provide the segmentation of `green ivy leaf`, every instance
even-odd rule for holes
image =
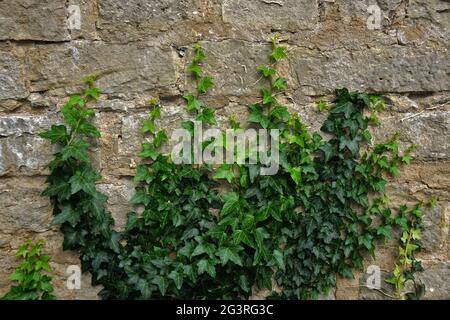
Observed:
[[[276,249],[273,252],[273,258],[276,266],[282,270],[285,270],[284,258],[283,254],[280,250]]]
[[[136,170],[136,174],[134,178],[135,183],[136,182],[140,182],[147,181],[147,180],[150,176],[149,177],[149,172],[147,167],[148,166],[140,164],[142,165],[138,165]]]
[[[197,62],[194,62],[190,64],[188,68],[188,71],[193,73],[198,78],[202,76],[202,69]]]
[[[139,280],[136,286],[139,291],[144,299],[147,299],[151,297],[153,290],[152,291],[152,286],[144,279],[139,279]]]
[[[150,201],[150,199],[145,189],[143,188],[138,188],[132,198],[130,199],[130,203],[136,205],[142,204],[147,205]]]
[[[98,100],[99,98],[100,93],[101,93],[99,88],[93,87],[91,87],[85,90],[85,97],[88,98],[90,97],[91,98],[95,100]]]
[[[70,101],[68,103],[61,108],[61,112],[63,115],[64,120],[70,127],[75,128],[76,128],[79,121],[83,118],[79,110],[75,108],[73,103],[72,105]],[[84,105],[84,101],[83,99],[83,103]]]
[[[385,238],[390,239],[392,238],[392,230],[391,226],[387,225],[383,226],[379,226],[377,230],[377,235],[381,236]]]
[[[262,128],[266,129],[270,125],[270,121],[267,116],[263,114],[263,111],[261,106],[257,104],[255,104],[249,106],[250,110],[251,110],[248,118],[248,122],[260,124]]]
[[[300,185],[301,183],[301,169],[302,171],[301,167],[294,167],[289,169],[289,172],[292,179],[296,184],[296,185]]]
[[[328,109],[328,107],[327,103],[322,100],[317,103],[317,104],[319,112],[322,112]]]
[[[285,120],[289,118],[290,116],[286,106],[284,106],[278,105],[270,111],[270,116],[276,119],[283,120]]]
[[[275,99],[272,94],[270,90],[266,89],[262,89],[263,97],[263,104],[266,104],[264,105],[275,103],[276,100]]]
[[[237,230],[233,235],[234,243],[237,245],[241,243],[243,243],[253,248],[255,247],[253,240],[251,238],[247,232],[243,230]]]
[[[157,285],[162,296],[165,296],[168,286],[168,282],[166,278],[162,276],[155,276],[157,277],[153,278],[152,283]]]

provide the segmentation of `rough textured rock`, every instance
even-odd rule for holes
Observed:
[[[0,176],[8,174],[11,175],[39,175],[47,172],[46,168],[53,156],[52,148],[49,142],[38,137],[34,136],[26,136],[16,137],[12,136],[5,138],[0,138]]]
[[[212,95],[230,95],[239,96],[247,94],[258,94],[258,89],[262,86],[257,80],[261,80],[256,68],[260,65],[266,62],[268,54],[270,53],[270,46],[263,44],[254,44],[242,41],[230,40],[218,42],[207,42],[201,43],[207,55],[207,59],[205,67],[206,72],[214,72],[214,79],[216,86],[211,92]],[[192,80],[190,75],[186,76],[186,84],[192,86]]]
[[[402,150],[412,143],[418,144],[412,165],[400,169],[400,177],[391,179],[387,186],[392,205],[409,204],[435,196],[439,197],[438,206],[428,212],[424,220],[423,249],[418,256],[426,267],[420,278],[427,285],[426,298],[449,299],[450,219],[450,58],[450,2],[442,0],[274,0],[128,0],[0,0],[0,297],[10,285],[8,277],[17,264],[13,251],[26,239],[46,239],[45,252],[51,256],[56,294],[61,299],[95,299],[100,288],[90,287],[90,275],[83,275],[81,290],[70,291],[66,287],[66,267],[80,263],[76,253],[62,251],[62,236],[57,226],[51,226],[51,204],[39,194],[45,187],[46,167],[54,151],[50,144],[37,136],[52,124],[61,122],[57,112],[71,93],[80,92],[83,77],[94,72],[100,76],[97,84],[103,91],[99,102],[93,105],[97,113],[95,121],[102,134],[91,153],[94,165],[103,176],[97,188],[109,196],[108,207],[115,219],[118,231],[124,226],[133,190],[131,179],[140,160],[137,154],[143,139],[139,132],[140,123],[147,114],[149,98],[159,98],[163,105],[162,120],[157,124],[170,133],[180,126],[181,121],[192,118],[184,108],[183,94],[194,89],[192,78],[186,72],[195,43],[200,42],[206,52],[205,70],[214,77],[216,87],[202,100],[216,111],[219,128],[226,129],[231,114],[245,126],[249,105],[260,100],[260,89],[265,83],[255,68],[267,61],[270,45],[269,39],[277,31],[291,58],[279,65],[280,74],[288,79],[289,90],[278,99],[293,112],[297,112],[310,131],[318,131],[327,114],[317,112],[317,100],[332,101],[334,88],[345,86],[351,89],[382,93],[388,102],[386,110],[380,114],[381,126],[374,129],[375,142],[383,141],[399,130]],[[379,299],[388,297],[362,287],[367,276],[363,271],[354,271],[355,279],[337,279],[337,288],[322,299]],[[374,257],[367,257],[363,266],[378,265],[386,275],[391,271],[397,257],[397,243],[393,240],[387,243],[380,243]],[[380,28],[368,29],[368,6],[374,4],[381,9]],[[81,23],[78,29],[68,25],[70,5],[80,6]],[[258,292],[253,298],[264,298],[264,293]]]
[[[30,40],[53,41],[61,41],[68,40],[70,36],[67,27],[66,0],[5,0],[0,2],[0,40]]]

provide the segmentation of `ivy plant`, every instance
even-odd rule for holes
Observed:
[[[20,265],[10,277],[10,280],[14,281],[15,285],[11,286],[10,291],[0,299],[5,300],[51,300],[55,299],[52,293],[54,289],[51,282],[52,278],[49,274],[51,270],[49,263],[49,257],[42,254],[42,248],[44,243],[41,239],[39,242],[33,243],[29,241],[25,241],[19,248],[16,253],[16,256],[23,260]]]
[[[383,143],[373,144],[369,126],[379,124],[377,115],[385,106],[380,96],[341,89],[336,90],[336,99],[329,105],[322,101],[318,108],[329,113],[321,129],[327,139],[317,132],[310,133],[297,114],[293,114],[277,99],[285,94],[289,81],[277,73],[277,62],[287,58],[287,49],[274,37],[271,42],[272,50],[267,64],[256,67],[267,84],[261,89],[261,100],[248,106],[248,125],[254,128],[275,129],[280,131],[279,155],[279,171],[273,176],[260,175],[261,164],[241,164],[203,165],[175,164],[170,156],[161,152],[161,146],[168,140],[166,131],[157,129],[162,109],[157,100],[151,100],[149,118],[143,121],[141,132],[145,140],[139,155],[142,159],[135,173],[136,192],[131,201],[136,210],[128,214],[126,229],[122,232],[113,231],[113,219],[105,209],[106,197],[96,190],[95,184],[101,178],[90,162],[89,150],[100,134],[91,121],[95,114],[87,105],[98,98],[100,91],[94,85],[95,76],[86,78],[87,88],[83,94],[72,96],[61,110],[65,124],[53,126],[41,136],[59,147],[49,167],[51,171],[44,194],[54,203],[54,224],[60,224],[64,237],[64,248],[80,252],[83,269],[93,274],[93,284],[102,284],[101,296],[106,299],[207,299],[249,298],[255,290],[267,289],[273,298],[298,299],[316,298],[336,285],[336,276],[353,277],[352,269],[362,269],[365,256],[374,254],[377,242],[391,237],[394,229],[404,228],[404,261],[410,261],[419,217],[407,228],[402,213],[404,208],[390,208],[385,186],[390,176],[397,176],[399,167],[410,162],[413,145],[403,153],[399,152],[398,134]],[[216,125],[215,110],[204,103],[203,98],[214,86],[214,79],[202,69],[208,59],[201,47],[196,44],[192,61],[188,68],[196,85],[196,91],[184,93],[187,109],[193,118],[180,124],[192,134],[197,120],[204,126]],[[225,138],[220,141],[210,140],[202,142],[203,149],[214,143],[225,150],[229,147]],[[231,128],[238,131],[243,126],[233,116],[230,121]],[[402,286],[397,276],[411,265],[403,265],[391,283]],[[274,290],[274,282],[279,290]]]
[[[398,260],[394,268],[392,276],[386,282],[393,285],[395,292],[394,298],[401,300],[411,299],[416,300],[423,296],[425,289],[424,284],[416,281],[414,274],[424,270],[420,261],[415,258],[415,253],[421,249],[421,243],[423,226],[422,219],[424,212],[424,208],[428,207],[435,208],[437,199],[434,197],[427,203],[420,202],[410,210],[405,206],[401,206],[398,216],[394,219],[398,221],[402,234],[400,239],[401,243],[399,247]],[[412,284],[405,293],[406,286],[409,281]]]

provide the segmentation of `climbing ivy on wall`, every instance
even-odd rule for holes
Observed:
[[[16,253],[16,257],[20,258],[22,262],[10,276],[10,280],[14,281],[14,285],[12,285],[8,293],[1,297],[0,300],[51,300],[55,299],[53,292],[52,277],[48,274],[52,271],[49,262],[50,258],[42,253],[42,248],[44,244],[44,240],[40,240],[35,243],[33,243],[27,240],[19,247]]]
[[[373,255],[376,243],[391,237],[394,228],[402,228],[407,239],[419,240],[409,228],[404,208],[390,208],[385,186],[388,176],[397,176],[399,165],[410,163],[412,147],[400,154],[397,134],[385,143],[373,144],[369,128],[378,122],[376,115],[385,105],[379,96],[339,89],[331,107],[322,102],[321,110],[329,109],[329,115],[320,130],[330,138],[326,139],[319,133],[309,133],[299,116],[291,113],[277,98],[287,87],[287,79],[279,76],[276,67],[280,60],[287,58],[286,48],[274,36],[268,64],[257,67],[267,85],[261,90],[262,100],[249,106],[248,124],[253,128],[276,129],[280,131],[280,169],[274,176],[260,176],[260,164],[224,164],[217,168],[211,165],[174,164],[170,156],[160,152],[161,146],[168,140],[166,131],[157,129],[157,120],[161,118],[161,107],[156,99],[151,101],[149,117],[143,123],[141,132],[146,138],[139,155],[142,159],[135,174],[136,192],[131,201],[137,211],[129,213],[126,228],[123,232],[113,231],[113,219],[105,209],[106,197],[96,190],[95,184],[100,177],[90,163],[89,149],[100,133],[89,121],[95,114],[87,105],[98,98],[99,90],[94,85],[94,76],[86,79],[88,87],[84,94],[72,96],[61,111],[66,125],[55,125],[41,135],[60,148],[49,166],[51,172],[44,195],[50,197],[54,207],[54,224],[60,224],[64,237],[64,248],[80,252],[83,270],[93,274],[93,284],[104,285],[100,294],[104,299],[249,298],[254,290],[268,289],[272,297],[295,299],[315,298],[336,285],[336,276],[352,277],[352,269],[362,269],[365,254]],[[207,57],[199,45],[194,48],[194,58],[188,69],[197,85],[196,93],[188,92],[184,95],[192,120],[183,121],[182,126],[193,134],[194,120],[199,121],[206,127],[216,124],[214,109],[206,106],[202,99],[214,85],[214,80],[202,70]],[[203,149],[214,143],[227,149],[226,138],[219,141],[212,139],[203,143]],[[229,124],[236,130],[241,127],[234,117]],[[398,286],[399,280],[393,278],[392,283]]]

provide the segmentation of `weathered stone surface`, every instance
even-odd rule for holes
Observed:
[[[440,91],[450,90],[450,64],[449,53],[446,48],[409,48],[398,46],[393,46],[386,48],[376,48],[354,51],[348,51],[344,49],[328,52],[319,52],[315,50],[297,49],[291,56],[300,86],[302,87],[301,92],[308,95],[320,95],[331,93],[336,87],[346,87],[352,90],[383,92]]]
[[[336,290],[335,294],[337,300],[351,300],[358,299],[359,293],[359,282],[362,275],[360,271],[354,271],[354,278],[352,279],[337,277],[336,282]]]
[[[118,0],[98,0],[99,18],[98,28],[103,39],[110,39],[122,42],[126,42],[151,38],[156,36],[160,36],[172,28],[183,28],[183,22],[187,20],[201,20],[202,11],[201,8],[201,1],[197,0],[159,0],[153,1],[137,0],[133,0],[125,2]],[[186,28],[184,32],[190,32]]]
[[[29,73],[32,91],[43,91],[58,88],[66,88],[70,91],[75,86],[80,84],[82,79],[88,74],[95,73],[100,77],[96,84],[104,93],[130,95],[134,93],[172,85],[176,80],[175,69],[172,63],[172,52],[154,47],[143,47],[135,45],[111,45],[95,42],[77,41],[69,44],[59,45],[39,45],[29,50]]]
[[[0,138],[0,176],[8,174],[11,175],[40,175],[48,172],[46,167],[53,158],[53,150],[49,142],[34,136],[21,136],[17,137],[11,136],[12,137]]]
[[[98,189],[109,196],[107,205],[115,220],[117,230],[124,228],[127,212],[133,209],[127,202],[134,192],[132,177],[141,159],[137,155],[145,138],[140,134],[141,121],[148,116],[148,98],[159,98],[163,104],[162,117],[157,126],[167,130],[169,136],[184,120],[193,118],[185,110],[184,92],[195,91],[195,82],[185,70],[191,59],[193,43],[200,42],[206,52],[205,71],[213,76],[217,87],[201,97],[207,106],[215,108],[219,129],[229,128],[228,118],[233,115],[245,128],[249,105],[261,100],[260,88],[267,85],[255,68],[268,62],[271,36],[277,31],[291,58],[277,65],[281,76],[288,78],[289,90],[276,98],[292,112],[298,113],[310,131],[318,131],[328,114],[317,112],[317,100],[332,101],[335,87],[346,86],[353,90],[379,92],[388,97],[388,108],[381,115],[381,127],[374,131],[375,141],[383,141],[399,130],[402,150],[412,143],[418,144],[412,164],[401,168],[401,176],[392,180],[386,187],[393,207],[403,203],[410,205],[438,196],[438,206],[424,217],[423,248],[417,257],[424,261],[425,271],[420,276],[427,285],[426,298],[449,299],[448,272],[450,253],[450,152],[449,137],[450,61],[449,57],[450,23],[450,2],[442,0],[310,0],[252,0],[129,0],[55,0],[0,0],[0,297],[11,285],[8,277],[17,265],[14,252],[24,239],[45,238],[45,251],[51,258],[56,296],[61,299],[96,299],[99,288],[90,287],[90,275],[82,275],[82,290],[69,291],[66,287],[66,266],[80,264],[78,253],[62,251],[62,235],[56,226],[50,226],[52,205],[40,193],[45,187],[46,168],[54,150],[50,144],[36,135],[61,119],[55,112],[67,101],[67,94],[83,90],[82,78],[93,71],[101,77],[97,84],[104,92],[97,103],[91,104],[97,112],[94,122],[102,133],[91,153],[94,166],[103,175]],[[363,288],[367,275],[355,270],[355,279],[337,279],[337,288],[325,299],[386,299],[384,295]],[[377,246],[375,258],[367,257],[363,266],[378,265],[387,276],[397,259],[398,243],[394,240]],[[381,29],[368,30],[368,6],[378,4],[382,12]],[[81,12],[81,30],[67,28],[68,5],[79,5]],[[264,299],[268,292],[255,290],[252,299]],[[170,142],[162,152],[170,152]]]
[[[380,287],[378,290],[371,288],[367,286],[368,279],[371,275],[367,273],[364,273],[360,280],[360,286],[359,299],[366,300],[384,300],[389,299],[389,296],[386,296],[386,294],[392,296],[393,286],[387,283],[386,284],[386,280],[393,276],[389,273],[382,271],[380,273]]]
[[[18,115],[4,116],[0,117],[0,137],[15,136],[22,136],[28,134],[36,135],[46,130],[51,127],[51,125],[55,124],[61,121],[57,114],[53,113],[52,114],[42,115],[37,116],[22,114],[24,115]]]
[[[436,111],[430,112],[425,112],[405,120],[401,121],[403,117],[397,115],[389,117],[382,117],[381,126],[374,129],[374,136],[379,141],[385,141],[397,131],[400,133],[400,140],[404,149],[412,144],[417,144],[417,149],[412,154],[415,159],[425,160],[440,159],[446,159],[450,157],[450,140],[448,139],[450,132],[450,111]],[[404,117],[408,117],[407,113]]]
[[[56,41],[69,40],[69,34],[67,28],[66,4],[66,0],[5,0],[0,2],[0,40],[33,40]]]
[[[218,43],[214,42],[203,42],[202,46],[206,52],[207,58],[205,62],[205,71],[214,75],[214,79],[216,86],[210,91],[209,95],[230,95],[237,96],[249,94],[259,94],[259,88],[263,85],[257,81],[261,78],[257,70],[258,65],[266,64],[270,53],[270,45],[252,44],[243,41],[227,40]],[[192,87],[192,80],[191,75],[187,74],[185,82],[189,89]]]
[[[48,199],[41,196],[41,192],[45,189],[45,178],[13,178],[11,179],[0,179],[0,202],[2,205],[0,216],[0,222],[2,233],[19,233],[25,231],[42,232],[50,229],[50,224],[52,217],[52,207]]]
[[[48,129],[52,124],[56,124],[61,121],[57,114],[51,112],[51,114],[39,116],[25,115],[4,116],[0,117],[0,176],[7,174],[12,175],[23,174],[28,175],[41,174],[47,172],[46,167],[51,160],[54,150],[49,142],[37,136],[40,133]]]
[[[297,32],[303,29],[313,29],[318,20],[319,14],[317,0],[296,0],[274,1],[256,1],[234,0],[223,0],[222,7],[223,21],[244,32],[249,30],[261,32],[264,31],[268,32],[273,31],[286,31]]]
[[[20,63],[19,58],[14,55],[11,51],[11,47],[0,46],[0,100],[9,99],[20,99],[24,98],[28,95],[26,90],[23,76]]]
[[[424,225],[422,239],[422,245],[423,249],[429,252],[438,252],[443,249],[447,240],[449,236],[449,227],[450,223],[447,223],[444,209],[439,203],[435,208],[431,208],[426,210],[423,220]]]

